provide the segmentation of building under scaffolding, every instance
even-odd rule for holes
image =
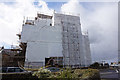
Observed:
[[[89,42],[88,35],[82,35],[81,31],[81,27],[80,20],[79,16],[68,15],[56,13],[54,13],[53,16],[50,16],[42,14],[37,14],[37,17],[35,17],[35,20],[26,20],[25,24],[23,24],[21,35],[21,43],[25,43],[27,44],[26,53],[26,63],[29,62],[42,62],[42,65],[40,66],[44,66],[45,64],[45,58],[56,57],[63,57],[63,66],[66,67],[76,67],[89,66],[91,63],[90,43]]]
[[[24,66],[24,65],[25,60],[24,62],[25,58],[23,51],[24,50],[16,49],[4,49],[4,48],[3,46],[0,50],[0,60],[1,58],[0,66],[5,67],[13,67]]]

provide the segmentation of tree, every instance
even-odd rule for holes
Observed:
[[[96,69],[100,68],[100,64],[97,62],[96,62],[91,65],[89,66],[92,68]]]

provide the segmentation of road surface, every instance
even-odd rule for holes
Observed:
[[[113,69],[103,69],[105,70],[100,70],[100,73],[101,79],[105,79],[116,80],[120,80],[120,72],[117,71],[119,70]]]

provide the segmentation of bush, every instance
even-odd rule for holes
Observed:
[[[31,75],[36,76],[39,78],[46,78],[50,76],[51,75],[51,71],[47,69],[40,68],[37,72],[35,72]]]
[[[93,63],[91,66],[90,64],[90,68],[97,69],[101,68],[100,67],[100,64],[97,62]]]
[[[74,71],[74,75],[75,73],[78,79],[79,78],[87,80],[100,80],[100,75],[98,70],[96,69],[77,69]]]
[[[104,69],[109,68],[109,64],[107,63],[106,62],[103,66],[103,63],[100,63],[97,62],[93,63],[91,66],[90,64],[90,68],[97,69]]]
[[[73,70],[69,68],[65,69],[61,70],[63,71],[55,72],[50,72],[50,71],[45,69],[41,69],[37,72],[34,73],[33,76],[37,76],[39,78],[47,78],[51,79],[55,78],[56,80],[63,79],[72,79],[87,80],[100,80],[100,75],[98,70],[96,69],[75,69]]]
[[[60,72],[59,75],[56,76],[59,78],[72,78],[72,70],[69,68],[65,69],[62,69],[64,70]]]

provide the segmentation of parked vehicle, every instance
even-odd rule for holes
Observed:
[[[2,73],[17,73],[24,72],[22,73],[27,72],[29,72],[19,67],[3,67],[1,68],[2,70],[1,69]]]
[[[52,72],[56,72],[60,71],[60,68],[52,67],[47,67],[49,68],[45,68],[51,71]]]

